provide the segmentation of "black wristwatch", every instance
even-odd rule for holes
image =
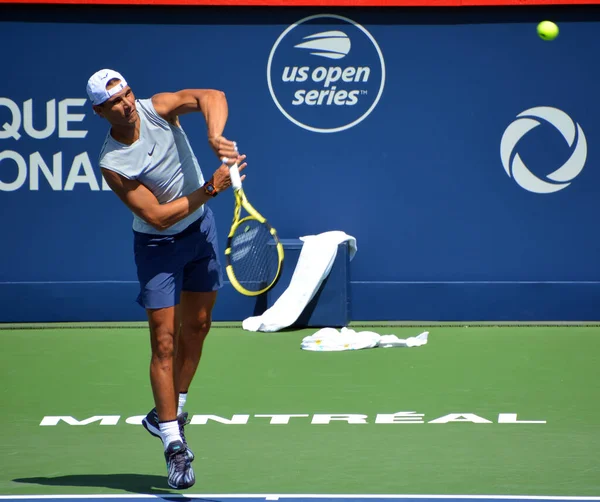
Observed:
[[[209,181],[210,182],[206,182],[203,186],[205,193],[210,196],[215,197],[218,195],[218,192],[212,183]]]

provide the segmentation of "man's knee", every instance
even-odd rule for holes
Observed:
[[[183,320],[182,327],[182,334],[187,337],[196,337],[205,338],[210,330],[211,326],[211,320],[210,316],[206,315],[207,316],[199,316],[193,319]]]
[[[172,327],[158,325],[153,327],[151,330],[152,345],[152,355],[160,360],[167,360],[173,358],[175,350],[175,342],[174,344],[175,336],[174,331]]]
[[[171,359],[175,353],[176,341],[176,336],[179,326],[178,326],[180,318],[179,308],[177,306],[153,310],[148,309],[147,312],[149,323],[151,343],[152,357],[164,360]]]
[[[204,293],[184,292],[182,294],[182,333],[185,338],[199,338],[204,339],[208,333],[211,327],[212,313],[216,298],[216,292]]]

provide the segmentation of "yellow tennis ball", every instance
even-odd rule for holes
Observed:
[[[544,40],[549,41],[554,40],[558,36],[559,32],[559,28],[554,22],[545,20],[539,23],[537,27],[537,32],[539,37]]]

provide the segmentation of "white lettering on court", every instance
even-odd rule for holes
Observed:
[[[517,420],[517,413],[500,413],[498,419],[498,423],[510,423],[533,424],[546,424],[546,421],[535,421]]]
[[[194,415],[189,424],[207,424],[209,420],[224,424],[233,424],[238,425],[247,423],[250,415],[244,414],[236,414],[230,419],[223,418],[219,416],[213,415]]]
[[[434,420],[429,421],[428,423],[438,423],[461,422],[484,423],[488,424],[493,422],[474,414],[468,413],[452,413],[454,414],[449,414]]]
[[[99,425],[116,425],[121,417],[118,415],[110,415],[106,416],[96,416],[80,421],[70,416],[45,416],[39,426],[56,426],[61,421],[62,421],[70,425],[78,426],[85,425],[95,422],[99,422]]]
[[[423,424],[424,422],[423,420],[424,414],[418,414],[415,412],[409,411],[411,412],[399,412],[392,414],[377,414],[376,418],[375,423],[380,424],[407,423],[416,423]]]
[[[425,414],[412,411],[403,411],[394,413],[377,413],[374,420],[368,422],[369,416],[365,414],[314,414],[309,424],[318,425],[328,425],[334,422],[341,422],[349,424],[421,424],[425,423],[434,424],[445,424],[459,422],[464,422],[476,424],[490,424],[494,422],[473,413],[451,413],[428,421],[424,420]],[[101,425],[115,425],[119,423],[120,415],[97,415],[81,420],[66,415],[64,416],[44,416],[40,424],[42,426],[55,426],[62,422],[70,425],[83,426],[97,423]],[[210,423],[216,423],[226,425],[246,425],[252,415],[246,414],[235,414],[228,418],[210,414],[198,414],[191,417],[190,425],[206,425]],[[269,418],[269,425],[288,425],[292,419],[301,419],[311,417],[311,414],[254,414],[254,418],[260,419]],[[546,420],[519,420],[517,413],[499,413],[497,424],[546,424]],[[131,425],[141,425],[144,415],[135,415],[125,419],[125,423]],[[310,421],[306,420],[305,424]]]
[[[332,421],[342,421],[346,422],[350,424],[367,424],[367,420],[368,416],[360,414],[314,414],[311,424],[328,424]]]
[[[289,424],[290,419],[294,417],[308,417],[308,414],[262,414],[258,415],[254,415],[255,417],[260,418],[271,418],[270,424],[279,424],[277,425],[285,424]]]

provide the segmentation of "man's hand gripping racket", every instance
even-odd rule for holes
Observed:
[[[226,261],[226,272],[233,287],[242,294],[248,296],[255,296],[265,293],[276,284],[281,274],[284,256],[283,247],[278,238],[276,231],[258,211],[249,203],[242,186],[242,180],[237,162],[229,167],[232,190],[234,190],[235,202],[233,221],[228,237],[227,246],[225,251]],[[242,207],[249,215],[241,218],[241,212]],[[228,163],[228,159],[223,159],[223,163]]]

